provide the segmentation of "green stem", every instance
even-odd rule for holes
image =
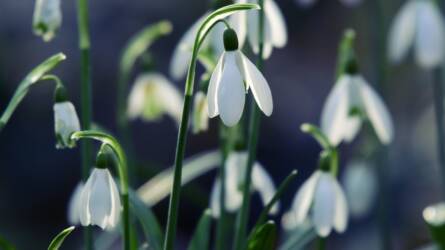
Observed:
[[[220,185],[220,198],[219,196],[220,204],[220,215],[217,224],[216,250],[221,250],[225,249],[225,233],[226,221],[225,196],[226,195],[225,188],[226,183],[225,178],[226,175],[225,170],[225,165],[229,149],[227,147],[227,138],[224,137],[228,133],[224,133],[227,128],[221,123],[219,128],[220,132],[220,150],[222,154],[220,167],[219,171]]]
[[[439,166],[442,171],[442,181],[443,195],[445,195],[445,141],[444,135],[445,137],[444,108],[444,95],[443,91],[444,91],[442,80],[442,69],[436,69],[434,73],[433,91],[434,95],[434,105],[437,134],[437,145]]]
[[[319,237],[317,241],[317,250],[325,250],[326,248],[326,238]]]
[[[249,122],[248,152],[246,169],[243,186],[243,202],[237,220],[237,225],[235,239],[235,250],[244,250],[246,245],[246,235],[250,203],[251,174],[253,166],[253,162],[255,161],[260,123],[260,111],[253,98],[251,99],[251,110]],[[262,71],[264,62],[263,58],[264,40],[264,13],[263,8],[264,4],[264,0],[258,0],[258,4],[260,7],[258,18],[259,26],[258,34],[259,38],[259,52],[257,62],[257,66],[260,71]]]
[[[87,130],[91,127],[92,112],[91,101],[92,96],[91,91],[91,76],[90,53],[89,23],[88,14],[88,4],[87,0],[77,0],[78,16],[79,46],[81,56],[80,58],[81,62],[81,123],[82,129]],[[92,164],[91,147],[91,143],[86,141],[81,143],[82,173],[82,178],[85,183],[89,175],[89,171]],[[90,227],[87,227],[84,232],[85,248],[88,250],[94,249],[92,238],[92,232]]]
[[[73,133],[71,137],[74,140],[78,140],[84,138],[92,139],[100,141],[105,144],[109,145],[112,150],[117,157],[118,161],[117,167],[117,171],[119,175],[120,186],[120,190],[123,208],[122,215],[123,219],[124,245],[124,250],[130,250],[130,241],[131,237],[130,233],[129,213],[128,180],[128,168],[127,159],[124,150],[115,138],[102,132],[94,131],[88,130],[90,131],[81,131]]]

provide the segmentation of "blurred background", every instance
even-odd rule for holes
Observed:
[[[301,8],[291,0],[276,0],[285,16],[290,39],[285,49],[275,49],[270,59],[266,63],[265,75],[271,87],[275,102],[274,113],[270,118],[262,120],[258,152],[258,160],[267,168],[277,185],[293,169],[299,169],[297,181],[292,184],[282,200],[282,212],[287,210],[299,186],[315,170],[320,148],[311,137],[300,132],[299,127],[304,121],[318,124],[323,103],[334,83],[334,79],[338,43],[345,28],[354,28],[357,33],[357,51],[362,72],[372,85],[377,86],[378,36],[385,35],[387,27],[378,27],[375,0],[366,0],[356,8],[345,7],[337,1],[321,0],[311,8]],[[54,235],[67,226],[67,205],[71,194],[80,179],[80,163],[79,150],[56,150],[53,123],[53,85],[40,83],[30,91],[0,135],[0,234],[15,244],[18,249],[45,249]],[[402,65],[389,68],[385,85],[379,87],[395,121],[395,140],[389,148],[384,166],[373,160],[368,162],[374,172],[380,167],[387,177],[388,187],[385,191],[387,201],[384,205],[388,212],[386,228],[390,234],[391,249],[414,249],[429,242],[428,231],[421,214],[425,206],[440,201],[440,172],[437,165],[436,140],[432,103],[431,73],[422,71],[408,60]],[[115,131],[116,86],[119,56],[128,39],[134,34],[148,25],[164,19],[172,21],[173,33],[152,46],[158,70],[168,76],[168,65],[175,45],[190,25],[208,9],[209,0],[167,0],[159,1],[137,0],[130,1],[108,0],[104,1],[90,1],[90,23],[91,27],[94,121],[111,131]],[[78,42],[76,16],[76,1],[62,1],[63,13],[63,24],[55,39],[47,44],[32,33],[32,18],[34,1],[0,1],[0,111],[4,110],[19,82],[32,68],[52,54],[63,51],[68,57],[54,72],[65,82],[75,106],[79,109],[80,82]],[[156,123],[148,123],[138,120],[131,123],[137,156],[140,162],[141,184],[144,178],[173,164],[177,129],[175,123],[168,117]],[[376,199],[368,212],[359,218],[351,218],[347,232],[340,235],[334,233],[329,241],[330,249],[381,249],[379,227],[380,201]],[[203,209],[207,206],[209,193],[216,171],[194,180],[192,187],[186,187],[181,200],[178,235],[178,242],[185,247]],[[190,134],[186,155],[190,156],[208,149],[214,149],[218,146],[217,119],[213,119],[209,132],[195,136]],[[341,176],[348,163],[356,159],[368,161],[360,156],[360,139],[354,143],[341,146]],[[383,1],[386,24],[390,21],[403,1]],[[160,222],[165,225],[168,202],[167,198],[153,208]],[[64,249],[80,249],[82,233],[77,231],[66,242]],[[252,207],[254,214],[261,210],[261,201],[255,196]],[[183,89],[184,81],[176,82],[178,89]]]

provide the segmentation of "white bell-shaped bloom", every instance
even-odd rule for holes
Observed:
[[[244,152],[234,152],[230,153],[226,161],[225,170],[225,209],[230,212],[235,212],[241,207],[243,198],[242,187],[244,181],[247,159],[247,152],[243,151]],[[263,203],[265,205],[272,199],[276,191],[276,189],[272,179],[266,171],[257,161],[253,166],[251,175],[252,181],[252,192],[257,191],[260,196]],[[210,205],[213,217],[219,217],[220,213],[220,204],[221,184],[219,179],[217,179],[214,184],[211,192]],[[276,214],[279,209],[279,205],[277,202],[272,208],[270,212],[272,214]]]
[[[194,43],[196,35],[200,26],[204,20],[211,12],[206,12],[203,16],[198,19],[184,34],[175,48],[170,63],[170,74],[173,79],[179,80],[186,75],[192,53]],[[224,45],[221,38],[225,29],[225,25],[221,23],[217,23],[213,28],[206,39],[205,38],[204,43],[199,50],[212,50],[217,58],[224,50]],[[241,48],[244,43],[247,31],[246,24],[246,15],[242,12],[233,14],[225,20],[237,31],[239,42]]]
[[[69,138],[73,132],[80,131],[80,123],[74,106],[71,102],[67,101],[63,101],[61,102],[56,102],[53,107],[54,111],[55,133],[57,141],[56,146],[58,148],[64,148],[66,147],[71,148],[75,146],[75,142]]]
[[[348,7],[354,7],[364,1],[362,0],[339,0],[341,3]],[[305,7],[309,7],[316,3],[318,1],[316,0],[295,0],[298,5]]]
[[[381,98],[369,85],[361,75],[355,74],[343,74],[334,86],[327,99],[324,105],[321,118],[321,126],[322,130],[327,136],[333,145],[337,145],[342,141],[350,142],[355,138],[361,127],[363,117],[366,117],[370,122],[380,141],[384,144],[389,144],[393,138],[393,123],[390,114]]]
[[[33,25],[34,33],[42,37],[44,41],[50,41],[54,37],[56,32],[60,28],[62,21],[61,3],[60,0],[36,0],[33,19]]]
[[[238,50],[238,46],[236,34],[233,30],[227,29],[224,34],[224,39],[227,44],[226,50],[221,56],[214,71],[211,76],[207,94],[209,117],[212,118],[219,115],[226,126],[233,126],[238,123],[242,115],[244,108],[246,92],[250,89],[252,92],[258,106],[266,116],[271,116],[273,109],[273,103],[271,91],[267,82],[263,75],[256,67],[242,52]]]
[[[194,99],[193,118],[193,133],[197,134],[198,133],[205,131],[208,129],[208,107],[206,95],[201,91],[198,91],[195,95]]]
[[[72,194],[68,204],[68,222],[72,225],[76,225],[80,224],[80,198],[84,187],[84,183],[83,182],[79,182],[75,188]]]
[[[324,237],[328,236],[334,227],[337,232],[341,233],[346,230],[348,219],[348,208],[345,196],[341,187],[336,179],[328,172],[317,170],[300,188],[296,195],[292,205],[292,210],[295,215],[295,222],[299,224],[303,223],[310,213],[310,219],[313,224],[316,231],[319,236]]]
[[[129,96],[128,103],[128,116],[131,120],[139,117],[147,121],[155,121],[160,119],[165,114],[170,116],[179,124],[181,117],[183,101],[183,97],[176,87],[166,78],[162,75],[157,73],[146,73],[141,75],[137,78]]]
[[[120,217],[121,203],[118,189],[108,169],[94,168],[84,187],[80,196],[79,212],[80,221],[83,226],[96,225],[100,227],[104,230],[110,230],[114,228],[119,221]]]
[[[366,165],[364,162],[353,162],[347,166],[343,176],[342,181],[347,199],[351,216],[356,217],[361,217],[367,214],[372,208],[374,203],[377,196],[377,188],[378,186],[376,174],[371,166]]]
[[[406,57],[410,48],[414,46],[414,56],[417,64],[426,69],[430,69],[439,65],[443,60],[445,49],[445,28],[442,15],[435,1],[431,0],[410,0],[405,3],[396,16],[392,24],[389,35],[388,46],[388,54],[391,61],[397,64]]]
[[[263,58],[268,59],[271,54],[274,47],[279,48],[283,48],[287,43],[288,37],[286,23],[283,15],[280,9],[277,4],[274,0],[264,0],[264,39]],[[237,15],[247,15],[247,18],[240,18],[239,21],[247,20],[247,35],[250,45],[256,55],[259,53],[259,28],[258,24],[259,20],[259,11],[249,11],[240,13]],[[256,3],[258,2],[255,0],[238,0],[235,2],[242,3],[249,2]]]

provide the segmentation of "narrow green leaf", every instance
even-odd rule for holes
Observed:
[[[173,171],[174,167],[173,166],[158,174],[140,187],[137,192],[142,201],[149,206],[153,206],[170,194],[173,183]],[[182,177],[182,185],[183,185],[215,168],[221,163],[221,153],[217,150],[213,150],[211,151],[205,152],[194,156],[184,161]]]
[[[188,247],[188,250],[197,250],[210,249],[209,246],[210,239],[211,233],[211,222],[212,220],[211,213],[210,209],[206,209],[200,219],[194,233],[192,238]]]
[[[48,248],[48,250],[58,250],[61,246],[63,243],[65,239],[75,228],[76,227],[72,226],[70,227],[65,229],[56,236],[51,242]]]
[[[28,92],[30,87],[34,84],[38,82],[44,75],[50,71],[55,67],[62,61],[66,59],[66,55],[59,53],[49,58],[36,67],[21,81],[9,103],[5,110],[0,118],[0,133],[3,128],[7,123],[15,110],[20,103]]]
[[[137,196],[133,190],[130,190],[129,193],[130,209],[132,214],[136,216],[142,227],[147,242],[151,249],[156,250],[162,250],[162,242],[163,238],[162,231],[160,227],[157,219],[149,207],[146,206]]]
[[[260,227],[255,231],[252,237],[248,242],[248,250],[271,250],[275,249],[275,247],[277,239],[277,231],[275,222],[271,221],[268,221]]]
[[[264,224],[270,211],[277,201],[280,199],[284,192],[288,187],[291,182],[296,178],[297,174],[297,170],[293,170],[285,179],[280,185],[272,198],[262,211],[258,219],[249,236],[250,240],[252,236],[253,237],[254,232],[256,232],[260,226]]]
[[[16,248],[9,242],[1,236],[0,237],[0,249],[7,250],[15,250]]]
[[[123,51],[120,63],[120,68],[121,74],[124,73],[124,74],[129,72],[138,58],[159,38],[168,34],[172,31],[172,24],[168,21],[161,21],[157,23],[149,26],[145,28],[132,37],[127,44]]]

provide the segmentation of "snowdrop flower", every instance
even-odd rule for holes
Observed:
[[[53,39],[58,29],[60,28],[62,21],[61,5],[60,0],[36,0],[33,19],[33,25],[34,33],[39,36],[42,36],[43,40],[47,42]]]
[[[390,61],[398,63],[407,56],[409,48],[414,47],[414,55],[417,64],[423,68],[428,69],[438,66],[443,60],[445,48],[445,27],[443,22],[443,18],[437,5],[434,0],[410,0],[405,3],[396,16],[392,24],[389,35],[388,53]]]
[[[191,56],[195,38],[199,28],[203,21],[211,12],[206,12],[186,31],[175,48],[170,63],[170,74],[175,80],[179,80],[185,76],[189,65],[189,61]],[[201,51],[207,50],[211,50],[217,58],[224,50],[224,44],[220,38],[224,32],[225,28],[224,24],[219,23],[210,31],[209,38],[205,40],[201,48]],[[246,15],[241,12],[233,14],[225,20],[238,32],[240,46],[243,46],[247,34],[246,21]],[[215,9],[222,7],[231,3],[231,1],[223,0],[215,0],[216,4],[211,9]]]
[[[74,106],[71,102],[67,100],[65,88],[59,85],[56,89],[55,99],[55,103],[53,107],[54,112],[55,132],[57,142],[56,144],[56,148],[71,148],[75,146],[75,142],[69,138],[73,132],[80,131],[80,123]]]
[[[170,116],[179,124],[181,117],[183,98],[181,94],[171,82],[162,75],[157,73],[145,73],[137,78],[129,96],[128,103],[128,115],[130,119],[135,119],[139,117],[147,121],[155,121],[161,118],[165,114]]]
[[[241,152],[234,152],[230,153],[226,161],[225,169],[226,173],[225,178],[225,201],[226,211],[235,212],[241,207],[243,198],[242,187],[245,175],[247,159],[247,152],[243,151]],[[262,166],[257,162],[253,164],[252,175],[252,191],[257,191],[262,199],[264,206],[272,199],[276,189],[272,179]],[[218,178],[214,184],[211,192],[210,205],[213,217],[218,218],[220,214],[220,202],[221,186],[220,181]],[[272,208],[270,212],[272,214],[276,214],[279,209],[279,205],[277,202]]]
[[[225,51],[221,56],[214,71],[211,76],[207,94],[209,117],[212,118],[219,115],[226,126],[233,126],[239,122],[244,109],[245,99],[245,95],[250,87],[257,104],[265,115],[270,116],[273,110],[273,102],[271,92],[268,83],[260,71],[256,67],[242,52],[238,50],[238,42],[236,32],[232,29],[227,29],[224,33],[224,41]]]
[[[361,3],[364,0],[340,0],[341,3],[348,7],[354,7]],[[316,3],[318,1],[316,0],[296,0],[296,3],[304,7],[309,7]]]
[[[69,201],[68,206],[68,222],[72,225],[76,225],[80,224],[80,199],[82,191],[84,187],[84,183],[83,182],[79,182],[73,192]]]
[[[370,211],[377,195],[377,179],[376,175],[371,166],[367,166],[364,162],[354,162],[347,166],[344,174],[342,180],[345,189],[345,193],[347,198],[350,212],[351,215],[355,217],[361,217],[366,214]]]
[[[323,170],[317,170],[302,186],[295,197],[291,209],[295,215],[295,223],[298,224],[304,223],[311,210],[310,219],[314,226],[317,233],[320,237],[327,237],[334,228],[337,232],[341,233],[346,230],[348,218],[348,208],[345,196],[341,187],[335,177],[330,173]]]
[[[119,220],[121,205],[119,193],[116,185],[108,169],[106,168],[98,168],[94,168],[83,189],[80,195],[80,201],[78,206],[80,221],[83,226],[96,225],[100,227],[104,230],[111,230],[116,226]]]
[[[263,58],[268,59],[271,54],[274,47],[279,48],[283,48],[287,43],[288,37],[287,33],[287,29],[284,17],[280,9],[274,0],[264,0],[264,39]],[[259,25],[258,27],[259,11],[248,11],[250,12],[240,13],[237,15],[247,15],[247,34],[250,45],[256,55],[259,53],[258,41]],[[246,0],[238,0],[237,3],[242,3],[246,2]],[[248,2],[257,3],[257,0],[250,0]],[[240,17],[240,21],[244,20]]]
[[[195,95],[194,98],[193,119],[193,133],[197,134],[197,133],[208,130],[208,108],[207,99],[205,95],[202,91],[198,91]]]
[[[337,81],[330,93],[324,105],[321,118],[321,128],[334,146],[338,145],[342,141],[350,142],[354,139],[361,127],[362,121],[364,117],[368,118],[380,141],[384,144],[389,144],[393,138],[393,125],[391,117],[385,105],[379,95],[373,90],[362,76],[356,73],[344,73]]]

